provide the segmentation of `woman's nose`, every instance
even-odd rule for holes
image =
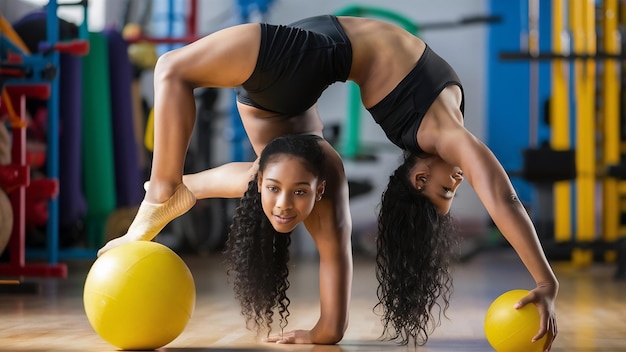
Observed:
[[[452,177],[455,183],[455,185],[454,189],[458,188],[464,179],[463,174],[463,173],[460,169],[459,171],[453,174]]]
[[[291,208],[292,203],[291,198],[289,194],[285,194],[283,193],[277,198],[276,207],[282,209],[287,209]]]

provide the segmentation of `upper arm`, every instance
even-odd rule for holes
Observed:
[[[497,208],[505,204],[517,201],[513,187],[503,167],[489,148],[461,125],[442,132],[438,136],[436,144],[436,151],[441,158],[452,165],[458,165],[462,170],[465,178],[475,191],[484,205],[492,216]]]

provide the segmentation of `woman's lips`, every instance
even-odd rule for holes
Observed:
[[[285,224],[290,222],[296,217],[294,216],[288,216],[274,215],[275,220],[279,223],[281,224]]]

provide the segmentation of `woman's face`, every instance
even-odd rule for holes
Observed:
[[[258,181],[263,211],[276,231],[282,233],[287,233],[293,231],[297,225],[309,216],[317,200],[319,200],[324,191],[325,183],[306,169],[304,161],[300,158],[289,155],[280,155],[268,162],[264,170],[258,174]]]
[[[459,167],[450,165],[438,156],[431,156],[417,162],[411,170],[411,178],[414,186],[432,202],[441,214],[445,214],[449,213],[456,191],[464,179],[462,171]]]

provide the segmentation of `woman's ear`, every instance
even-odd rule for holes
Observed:
[[[409,172],[409,178],[413,187],[419,192],[423,191],[427,183],[430,176],[430,169],[428,164],[425,159],[419,159],[411,168]]]
[[[421,170],[414,173],[411,178],[413,186],[419,191],[422,191],[426,185],[428,178],[429,175],[427,171],[426,171]]]
[[[321,200],[323,195],[325,191],[326,182],[324,179],[318,186],[316,192],[316,200],[319,201]]]

